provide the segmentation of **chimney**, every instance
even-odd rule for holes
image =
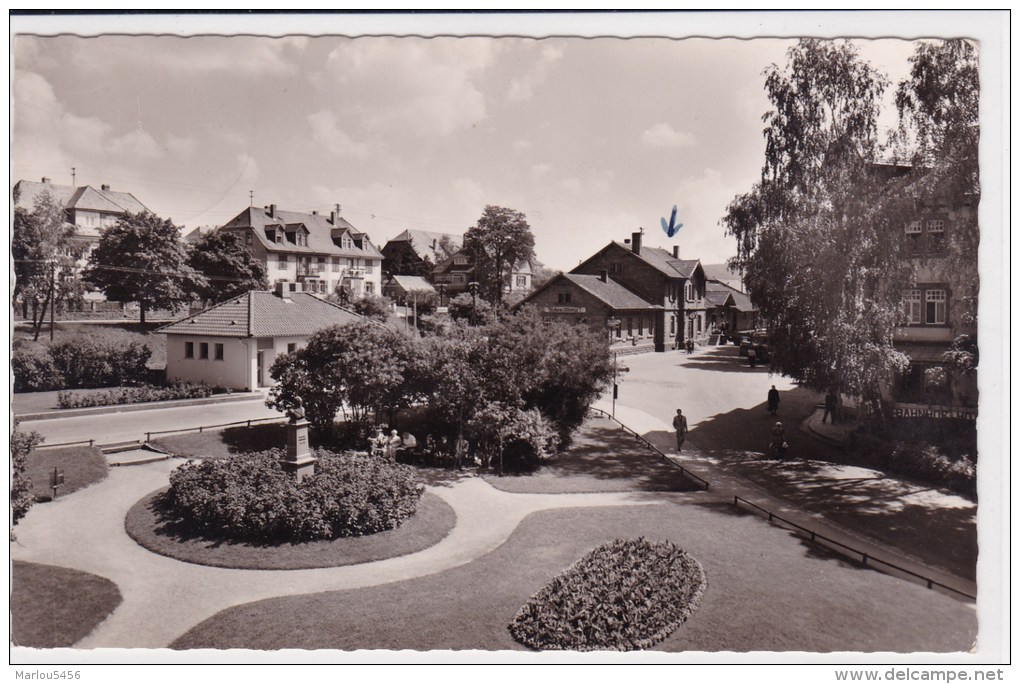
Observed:
[[[313,216],[317,216],[318,215],[318,211],[316,210],[312,210],[312,212],[311,212]]]
[[[632,241],[631,241],[633,253],[640,255],[641,251],[642,232],[633,232],[632,235]]]
[[[275,295],[282,299],[290,299],[289,283],[285,281],[278,281],[275,286]]]
[[[104,191],[110,191],[110,185],[108,184],[102,184],[101,186],[101,190]]]
[[[42,177],[41,182],[44,184],[49,184],[51,179],[47,177]]]
[[[336,211],[331,211],[330,213],[330,217],[329,221],[331,225],[336,225],[336,219],[337,215]]]
[[[601,270],[599,278],[602,282],[607,283],[608,281],[608,270],[602,269],[604,270]]]
[[[277,218],[277,205],[275,204],[270,204],[268,208],[269,210],[269,216],[274,219]]]
[[[674,259],[679,259],[679,246],[674,244],[672,252],[672,255]]]

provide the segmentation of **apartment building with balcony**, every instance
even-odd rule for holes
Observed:
[[[293,292],[299,290],[321,294],[330,294],[345,286],[355,296],[382,294],[382,254],[366,233],[359,231],[334,210],[327,216],[316,211],[305,213],[280,210],[273,204],[263,208],[249,207],[218,229],[238,233],[249,250],[266,264],[268,280],[275,284],[286,283]]]

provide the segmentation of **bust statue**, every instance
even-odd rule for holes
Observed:
[[[305,419],[305,410],[301,398],[297,397],[295,400],[295,404],[292,408],[288,409],[287,414],[291,423],[296,423]]]

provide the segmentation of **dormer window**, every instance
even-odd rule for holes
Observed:
[[[354,248],[354,243],[352,239],[349,234],[344,234],[341,238],[341,248],[345,250],[350,250]]]

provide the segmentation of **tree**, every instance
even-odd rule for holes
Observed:
[[[72,243],[75,227],[66,221],[63,206],[48,192],[43,192],[37,198],[32,212],[18,206],[15,210],[11,247],[16,279],[13,295],[15,300],[21,302],[26,318],[31,311],[33,339],[38,340],[48,309],[77,292],[80,298],[80,282],[75,273]]]
[[[389,320],[390,314],[393,310],[393,302],[387,297],[380,295],[367,294],[354,300],[351,304],[354,311],[364,316],[385,322]]]
[[[238,233],[232,232],[216,231],[203,235],[192,248],[188,264],[191,268],[204,276],[205,284],[197,287],[197,293],[204,303],[218,303],[253,290],[267,290],[269,286],[265,264],[256,258],[245,246]]]
[[[366,421],[370,410],[394,410],[408,403],[411,393],[405,380],[405,373],[411,353],[411,338],[371,320],[367,319],[323,329],[311,337],[306,347],[276,359],[269,373],[278,383],[271,389],[267,405],[282,411],[293,409],[301,398],[308,419],[319,434],[325,436],[332,434],[335,417],[340,413],[358,423]]]
[[[833,387],[858,395],[875,408],[880,402],[880,384],[907,361],[893,346],[893,332],[901,317],[900,289],[910,282],[910,265],[902,258],[901,227],[885,202],[890,190],[876,172],[878,104],[885,80],[860,59],[849,41],[802,40],[789,51],[787,68],[772,67],[766,71],[765,89],[774,108],[765,115],[765,158],[760,182],[732,202],[722,223],[737,240],[738,255],[731,264],[744,273],[749,294],[769,327],[772,367],[817,389]]]
[[[462,293],[448,301],[448,313],[454,321],[462,320],[474,325],[479,325],[491,322],[494,318],[493,305],[478,296],[473,296],[469,293]]]
[[[91,255],[84,276],[105,292],[110,299],[121,301],[137,301],[140,308],[140,322],[144,324],[147,309],[174,309],[191,301],[194,293],[206,285],[205,279],[188,265],[187,249],[179,239],[178,230],[170,220],[162,219],[149,212],[126,215],[105,231],[98,245]]]
[[[44,440],[38,433],[21,431],[16,420],[11,439],[12,478],[11,483],[11,503],[13,523],[15,525],[23,518],[34,502],[31,479],[27,475],[27,459],[30,452]]]
[[[474,260],[475,278],[479,282],[481,295],[498,306],[502,303],[503,291],[509,280],[513,267],[522,261],[534,259],[534,237],[523,213],[503,207],[487,205],[476,225],[465,232],[464,247]]]

